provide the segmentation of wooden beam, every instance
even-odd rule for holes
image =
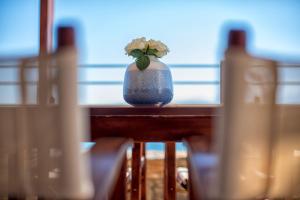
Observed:
[[[40,34],[39,53],[40,55],[44,55],[51,52],[52,48],[52,42],[53,36],[52,32],[53,28],[53,19],[54,15],[53,11],[54,5],[54,0],[40,0]]]
[[[142,107],[120,106],[108,106],[94,107],[90,107],[90,115],[93,116],[123,116],[121,117],[130,116],[210,116],[215,115],[217,111],[219,111],[222,107],[219,105],[199,105],[201,106],[193,105],[192,106],[186,105],[175,106],[173,105],[169,105],[165,107],[155,107],[151,106],[147,107]]]
[[[40,0],[40,35],[39,50],[39,54],[42,58],[47,54],[51,53],[52,49],[52,42],[53,34],[52,36],[53,22],[53,14],[54,0]],[[48,64],[45,59],[41,59],[39,65],[39,74],[38,95],[38,102],[40,105],[44,105],[48,103],[48,102],[52,102],[51,103],[55,101],[53,97],[52,96],[51,91],[45,90],[45,88],[49,88],[48,78],[49,76]]]
[[[211,135],[213,124],[214,117],[212,116],[143,116],[106,116],[91,116],[90,120],[91,126],[91,131],[92,141],[100,137],[122,137],[131,138],[136,141],[147,142],[181,141],[183,138],[192,136],[197,135]]]
[[[146,184],[147,180],[146,182],[147,177],[146,174],[147,168],[146,151],[146,143],[141,143],[142,145],[141,150],[142,148],[142,159],[141,166],[142,164],[141,169],[141,200],[146,200]]]
[[[142,148],[142,144],[138,142],[135,142],[132,151],[132,171],[131,190],[131,199],[134,200],[141,200],[141,166]]]
[[[165,157],[164,176],[164,200],[175,200],[176,198],[176,178],[175,180],[176,174],[176,149],[175,142],[166,142],[165,145]]]

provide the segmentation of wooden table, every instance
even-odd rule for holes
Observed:
[[[175,143],[192,136],[205,136],[210,142],[211,138],[213,125],[213,119],[217,116],[215,111],[220,107],[217,105],[195,106],[171,106],[162,107],[122,107],[118,106],[112,107],[90,107],[91,138],[94,141],[102,137],[121,137],[133,139],[135,141],[132,153],[132,171],[131,196],[133,200],[147,199],[145,195],[146,185],[146,163],[141,161],[145,154],[145,142],[166,142],[165,157],[164,188],[164,199],[175,199],[176,190],[175,189]]]

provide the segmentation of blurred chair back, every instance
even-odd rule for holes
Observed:
[[[20,88],[19,86],[20,104],[15,106],[0,106],[0,196],[19,197],[37,196],[48,198],[88,198],[92,197],[93,193],[88,154],[83,154],[80,149],[80,142],[84,140],[88,132],[86,119],[88,118],[83,109],[78,107],[77,96],[77,54],[74,42],[74,30],[69,27],[64,27],[59,29],[58,36],[60,42],[58,45],[58,50],[53,54],[40,57],[20,59],[18,69]],[[37,105],[28,104],[28,96],[32,95],[28,91],[27,71],[32,68],[36,68],[38,72],[39,76],[37,84]],[[73,36],[73,43],[69,40]],[[64,41],[67,36],[68,38],[67,42]]]
[[[276,139],[274,143],[271,173],[271,178],[268,191],[268,197],[273,198],[300,199],[300,105],[282,105],[278,107],[277,123],[273,125],[277,127],[277,135]]]
[[[247,54],[245,45],[245,33],[241,31],[231,31],[229,37],[229,43],[228,48],[225,54],[225,59],[222,64],[223,78],[223,108],[221,120],[217,122],[216,133],[216,146],[218,158],[218,163],[212,186],[210,187],[209,198],[220,199],[249,199],[263,197],[266,192],[269,179],[269,171],[271,160],[271,147],[273,143],[273,128],[275,109],[275,104],[277,77],[276,63],[272,61],[253,57]]]

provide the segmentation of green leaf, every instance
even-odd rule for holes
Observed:
[[[156,56],[156,53],[159,51],[156,49],[152,49],[148,48],[146,53],[147,55],[151,55]]]
[[[144,55],[143,51],[139,49],[135,49],[131,51],[129,55],[133,56],[134,58],[138,58]]]
[[[150,60],[148,56],[144,55],[142,56],[141,56],[136,59],[136,64],[139,69],[139,70],[143,71],[144,70],[149,66],[150,62]]]

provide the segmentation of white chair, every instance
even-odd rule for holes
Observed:
[[[93,195],[93,187],[90,170],[89,171],[88,153],[82,154],[80,148],[80,143],[88,132],[86,120],[88,117],[84,114],[84,110],[78,106],[77,97],[77,59],[75,46],[70,43],[64,43],[62,42],[54,54],[41,57],[22,59],[18,68],[19,73],[20,91],[20,104],[15,106],[0,106],[0,195],[12,197],[30,197],[35,196],[47,198],[91,198]],[[26,79],[26,72],[29,67],[34,67],[39,71],[39,76],[37,86],[37,105],[31,105],[27,104],[28,90],[28,85]],[[59,31],[59,37],[72,36],[72,28],[61,28]],[[49,102],[49,95],[53,89],[57,89],[57,103]]]
[[[192,191],[191,195],[191,199],[224,199],[228,200],[257,199],[264,199],[270,197],[288,197],[290,196],[271,195],[274,180],[278,180],[279,176],[273,173],[274,165],[274,151],[277,147],[275,145],[278,137],[276,123],[276,105],[277,67],[276,62],[269,60],[253,57],[246,52],[246,45],[245,32],[239,31],[231,31],[229,37],[229,47],[225,54],[225,59],[222,63],[222,94],[223,104],[222,108],[216,116],[220,116],[216,122],[215,127],[214,142],[215,144],[213,152],[203,138],[195,138],[187,139],[186,143],[188,147],[191,184]]]
[[[270,186],[268,190],[268,196],[271,198],[300,199],[300,105],[282,105],[277,107],[277,118],[275,126],[277,131],[276,139],[274,141],[272,164]]]

